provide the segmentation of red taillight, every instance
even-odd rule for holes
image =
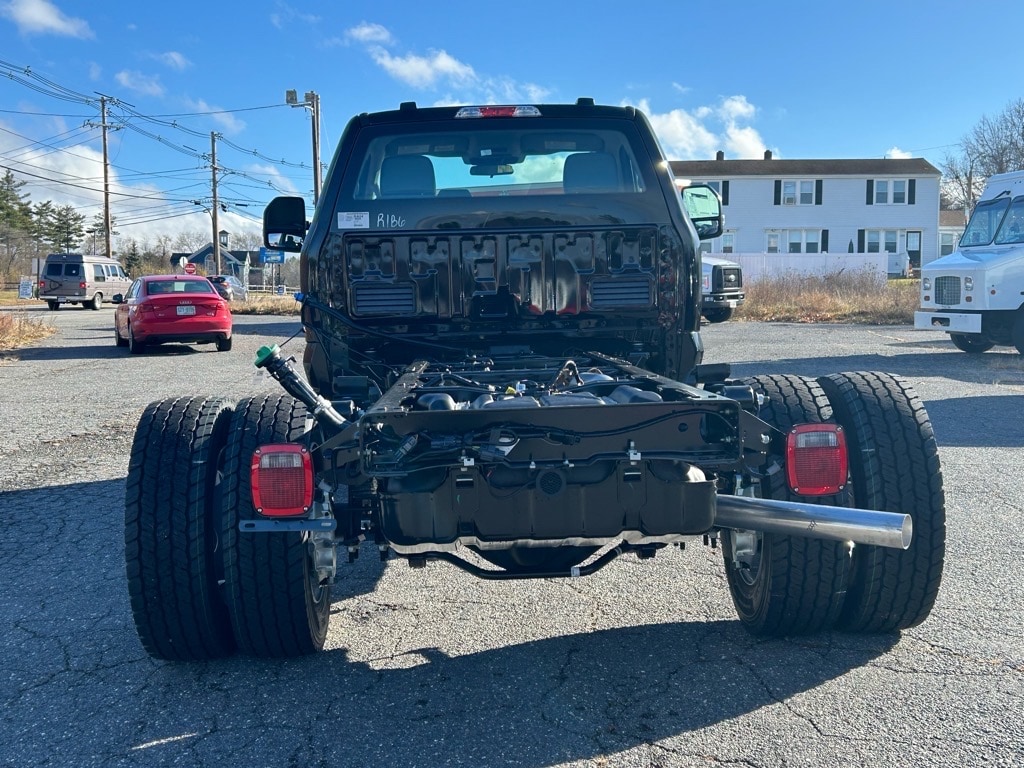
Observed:
[[[271,444],[262,446],[253,453],[251,465],[251,486],[253,505],[259,514],[270,517],[286,517],[303,515],[308,512],[312,504],[313,490],[313,474],[310,454],[305,447],[295,444]]]
[[[87,288],[87,284],[85,281],[81,281],[79,284],[79,288],[81,289],[85,289]]]
[[[832,495],[843,489],[847,483],[848,455],[844,432],[837,424],[821,423],[795,425],[787,435],[786,452],[787,481],[793,492],[809,496]]]

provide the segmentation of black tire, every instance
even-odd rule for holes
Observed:
[[[945,545],[945,516],[943,484],[936,442],[927,413],[913,388],[904,379],[887,373],[859,372],[835,374],[817,379],[832,404],[835,419],[846,431],[855,506],[910,514],[913,524],[912,542],[908,551],[856,544],[846,602],[837,626],[853,632],[889,632],[913,627],[926,619],[934,605],[942,577]]]
[[[102,306],[103,298],[101,293],[96,293],[89,304],[89,308],[95,311],[100,310]],[[83,308],[85,305],[83,303]]]
[[[330,584],[318,583],[307,545],[307,535],[299,533],[239,533],[239,521],[257,517],[253,507],[250,480],[250,463],[254,450],[261,444],[298,441],[304,435],[308,413],[304,405],[284,395],[252,398],[241,401],[236,407],[226,452],[222,489],[223,515],[222,519],[228,606],[236,639],[242,652],[264,657],[285,657],[302,655],[322,650],[327,634],[330,604]]]
[[[60,308],[60,302],[53,300],[47,300],[47,304],[50,311],[58,311]]]
[[[747,630],[758,636],[781,636],[811,633],[832,627],[842,608],[849,562],[848,553],[843,543],[776,534],[754,534],[725,530],[723,536],[723,550],[729,587],[738,616]],[[763,375],[745,381],[769,397],[760,410],[759,417],[785,434],[793,424],[829,421],[831,414],[827,399],[819,386],[812,380],[793,375]],[[761,479],[762,497],[783,500],[799,500],[848,507],[850,499],[847,493],[823,497],[804,497],[791,492],[785,479],[785,471],[773,471]],[[743,568],[733,562],[739,536],[746,536],[755,543],[755,554]],[[784,466],[785,445],[772,444],[769,465]]]
[[[232,346],[232,337],[227,337],[225,338],[221,338],[216,341],[216,348],[218,352],[226,352],[231,350]]]
[[[995,344],[979,334],[967,334],[951,333],[949,335],[952,342],[957,349],[970,354],[981,354],[991,349]]]
[[[226,439],[231,413],[230,405],[223,399],[187,398],[154,402],[146,408],[136,429],[129,462],[125,500],[125,556],[128,588],[134,622],[145,650],[153,657],[170,660],[194,661],[224,657],[234,652],[235,645],[226,608],[218,583],[221,576],[215,503],[218,459]]]
[[[703,310],[703,314],[706,320],[710,323],[719,323],[727,321],[732,317],[734,310],[731,308],[710,308]]]
[[[140,354],[144,352],[145,348],[145,344],[136,340],[130,322],[127,327],[128,333],[127,345],[128,349],[131,354]]]
[[[1019,354],[1024,355],[1024,309],[1019,309],[1015,321],[1011,330],[1011,341],[1013,345],[1017,350]]]

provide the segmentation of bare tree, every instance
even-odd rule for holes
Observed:
[[[180,233],[173,239],[173,247],[176,252],[183,252],[192,253],[211,241],[209,232],[202,232],[195,230],[188,230]]]
[[[984,116],[959,143],[959,154],[947,155],[943,168],[943,192],[951,198],[957,207],[972,208],[988,176],[1024,169],[1024,98],[1009,103],[1000,114],[994,117]]]

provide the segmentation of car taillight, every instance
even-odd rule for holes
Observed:
[[[262,446],[255,451],[252,458],[250,477],[253,504],[257,513],[269,517],[290,517],[303,515],[308,512],[312,504],[314,486],[311,456],[306,448],[296,444],[270,444]]]
[[[87,285],[88,284],[84,281],[81,281],[79,284],[79,288],[82,289],[86,289]]]
[[[818,496],[835,494],[846,486],[848,471],[848,455],[844,432],[839,425],[826,423],[796,425],[788,432],[786,446],[786,460],[787,482],[793,492],[808,496]]]

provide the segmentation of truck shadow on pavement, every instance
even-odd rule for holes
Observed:
[[[204,663],[162,663],[147,658],[134,632],[124,575],[122,518],[124,479],[0,492],[0,522],[5,530],[0,549],[6,573],[0,620],[8,673],[1,699],[8,733],[19,733],[19,750],[75,765],[83,754],[114,764],[355,765],[441,766],[450,765],[538,767],[607,755],[685,735],[685,754],[715,754],[699,731],[770,706],[785,712],[795,732],[811,731],[817,708],[842,706],[841,702],[803,701],[799,696],[885,655],[899,639],[896,635],[858,636],[829,633],[800,639],[760,641],[749,636],[736,621],[675,622],[614,627],[587,632],[565,632],[555,625],[542,640],[501,645],[500,625],[489,627],[494,647],[461,655],[430,645],[416,647],[416,624],[438,611],[421,609],[413,600],[429,598],[429,589],[387,609],[403,612],[413,623],[396,643],[406,651],[363,646],[356,661],[344,647],[300,659],[268,660],[239,657]],[[367,546],[355,566],[344,566],[332,612],[350,629],[378,619],[382,604],[366,602],[385,569]],[[448,614],[441,632],[458,649],[462,631],[480,634],[481,626],[466,626],[467,619]],[[43,563],[75,564],[71,568],[39,569]],[[40,725],[41,713],[52,711],[57,720]]]
[[[734,377],[779,373],[815,376],[847,371],[881,371],[911,378],[941,377],[959,381],[988,384],[999,381],[1016,382],[1024,387],[1024,357],[1014,352],[992,352],[980,355],[969,355],[955,350],[951,352],[937,352],[933,355],[921,354],[822,356],[730,363]]]
[[[685,754],[715,754],[713,746],[702,750],[699,731],[770,706],[800,711],[790,700],[881,656],[894,646],[897,636],[859,637],[824,635],[801,640],[756,642],[735,622],[646,624],[557,636],[454,657],[437,648],[416,648],[397,659],[408,667],[385,670],[350,660],[344,649],[282,665],[259,660],[236,659],[206,667],[164,666],[153,675],[163,689],[173,690],[179,677],[201,697],[160,702],[160,710],[148,707],[145,731],[152,740],[205,731],[219,697],[201,693],[212,683],[232,691],[232,700],[257,704],[221,710],[216,719],[221,733],[244,728],[246,723],[284,723],[293,718],[298,701],[305,713],[322,713],[292,734],[281,734],[280,757],[299,756],[293,764],[372,765],[386,756],[391,764],[406,766],[458,765],[539,767],[608,755],[674,737],[686,737]],[[358,736],[339,742],[331,736],[357,727]],[[260,754],[232,755],[244,763]],[[158,747],[152,757],[172,758]],[[817,702],[804,717],[813,718]]]

